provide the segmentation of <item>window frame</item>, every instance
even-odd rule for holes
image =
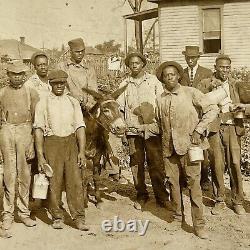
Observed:
[[[203,54],[200,56],[211,57],[209,56],[213,57],[219,55],[220,53],[224,53],[224,20],[223,16],[224,6],[223,4],[218,4],[220,5],[205,5],[199,6],[199,10],[200,28],[200,47]],[[203,31],[203,11],[207,9],[220,9],[220,14],[221,14],[220,18],[221,24],[221,48],[220,52],[216,53],[204,53],[204,48]]]

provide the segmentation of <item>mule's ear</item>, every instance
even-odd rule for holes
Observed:
[[[103,96],[99,93],[94,90],[92,90],[88,88],[82,88],[82,90],[94,97],[94,99],[98,101],[99,100],[103,98]]]
[[[115,100],[124,92],[128,85],[127,83],[126,85],[125,85],[122,87],[118,89],[111,94],[111,97],[115,99]]]

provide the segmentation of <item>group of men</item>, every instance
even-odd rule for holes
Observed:
[[[159,206],[166,207],[169,200],[171,201],[174,220],[181,224],[183,218],[182,183],[189,189],[194,230],[198,237],[207,238],[204,222],[201,185],[208,182],[208,160],[201,168],[201,162],[191,162],[187,153],[191,145],[198,145],[207,152],[216,202],[212,214],[220,214],[225,208],[225,200],[224,174],[226,166],[230,175],[233,207],[236,214],[244,214],[242,181],[240,167],[240,149],[239,138],[243,133],[243,124],[241,119],[235,119],[231,111],[244,111],[246,115],[250,113],[250,106],[241,104],[235,82],[230,76],[231,60],[226,54],[218,56],[215,63],[215,72],[197,65],[200,55],[199,48],[195,46],[187,46],[184,54],[188,67],[184,70],[179,63],[172,61],[163,62],[156,70],[156,75],[149,74],[145,70],[147,59],[138,52],[130,53],[125,59],[125,64],[130,70],[130,75],[119,85],[127,87],[117,100],[126,124],[126,137],[129,147],[130,165],[137,194],[134,207],[140,211],[149,198],[145,182],[145,165],[147,165],[156,201]],[[52,167],[53,175],[49,181],[48,207],[52,217],[52,226],[56,229],[63,228],[63,214],[61,198],[63,181],[67,197],[67,201],[72,219],[79,230],[88,230],[85,220],[84,204],[81,173],[86,165],[85,148],[86,144],[85,125],[82,110],[90,110],[96,102],[81,89],[86,87],[98,91],[95,71],[84,62],[85,45],[81,37],[68,42],[70,49],[70,58],[57,65],[57,69],[48,73],[49,62],[46,53],[38,52],[32,56],[31,61],[37,72],[26,81],[26,66],[20,62],[8,65],[7,72],[9,84],[0,90],[1,125],[0,132],[0,146],[2,166],[4,192],[2,234],[8,232],[14,222],[14,202],[16,197],[19,218],[28,227],[36,226],[36,222],[30,218],[29,197],[31,174],[30,162],[35,156],[34,144],[36,149],[36,157],[35,164],[40,172],[46,172],[46,163]],[[216,104],[205,95],[219,86],[223,87],[228,96]],[[119,169],[112,172],[112,176],[119,177]]]

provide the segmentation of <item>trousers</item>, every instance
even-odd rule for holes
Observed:
[[[45,137],[44,145],[45,157],[48,163],[53,170],[53,176],[50,178],[49,193],[48,197],[49,209],[53,219],[63,219],[63,211],[61,207],[62,189],[63,179],[65,183],[65,188],[67,200],[68,205],[72,219],[80,219],[85,220],[85,212],[83,195],[81,174],[81,170],[78,165],[77,161],[78,151],[79,153],[76,136],[73,134],[67,137],[63,137],[53,136]]]
[[[14,207],[15,195],[17,200],[18,215],[23,218],[30,216],[29,205],[29,193],[31,178],[31,173],[30,166],[27,162],[26,157],[26,153],[30,146],[33,146],[32,127],[30,123],[24,123],[19,125],[9,124],[3,124],[0,130],[0,148],[3,156],[4,164],[3,170],[4,178],[4,191],[3,206],[4,210],[3,214],[4,218],[9,217],[13,217],[14,211]],[[17,183],[17,195],[16,192],[16,181]]]
[[[142,137],[138,136],[127,136],[128,141],[130,149],[130,166],[132,171],[134,183],[137,193],[137,200],[144,199],[148,199],[148,192],[146,188],[145,179],[145,161],[147,162],[148,168],[149,173],[153,189],[156,200],[161,201],[166,201],[169,195],[164,185],[165,176],[164,169],[162,153],[161,148],[161,138],[158,136],[153,136],[146,139]]]
[[[182,199],[182,189],[180,183],[180,177],[182,176],[186,179],[187,187],[189,191],[191,206],[191,210],[193,225],[195,229],[204,227],[205,223],[203,216],[203,212],[202,193],[200,185],[201,165],[200,163],[191,163],[188,158],[187,155],[181,156],[173,152],[173,155],[167,158],[164,158],[164,162],[166,173],[167,178],[170,186],[170,196],[172,203],[174,211],[177,215],[182,215],[182,206],[183,208]]]

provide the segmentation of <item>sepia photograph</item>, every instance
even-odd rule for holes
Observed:
[[[250,250],[250,0],[17,0],[0,0],[0,250],[131,250]]]

